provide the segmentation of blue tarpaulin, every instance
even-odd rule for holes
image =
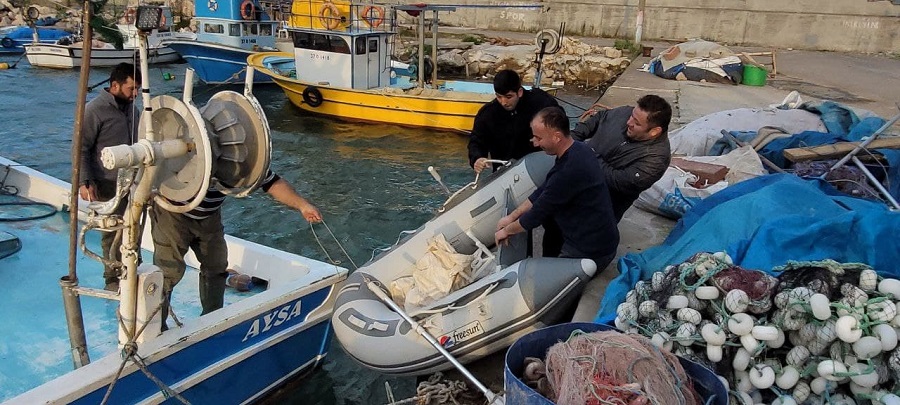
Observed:
[[[611,282],[605,292],[596,321],[605,323],[614,319],[617,306],[637,281],[650,279],[653,273],[673,264],[681,263],[697,252],[726,251],[740,267],[768,272],[792,260],[803,261],[830,259],[846,263],[853,262],[866,263],[883,275],[900,278],[900,213],[890,211],[883,204],[850,197],[835,190],[822,180],[803,180],[791,174],[773,174],[750,179],[727,188],[703,200],[686,213],[662,244],[638,254],[629,254],[620,259],[618,266],[620,275]]]

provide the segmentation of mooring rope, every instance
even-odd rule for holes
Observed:
[[[321,222],[325,227],[331,237],[335,242],[338,246],[344,255],[348,259],[355,269],[359,268],[353,260],[328,226],[323,219]],[[315,239],[319,246],[322,250],[328,259],[332,264],[339,265],[341,262],[338,260],[333,259],[319,238],[314,228],[313,223],[310,223],[310,228]]]

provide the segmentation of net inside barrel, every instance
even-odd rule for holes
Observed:
[[[697,404],[701,402],[688,376],[675,355],[655,347],[649,339],[639,335],[610,331],[586,333],[575,331],[566,342],[557,343],[548,350],[546,359],[547,375],[551,392],[541,393],[557,404],[584,404],[595,405],[615,403],[632,404]]]

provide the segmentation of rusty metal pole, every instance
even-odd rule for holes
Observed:
[[[431,55],[431,60],[433,68],[431,74],[431,82],[433,88],[437,88],[437,64],[438,42],[438,32],[439,24],[438,11],[436,8],[433,12],[433,18],[431,27],[432,31],[433,45]],[[421,66],[425,66],[423,62]]]
[[[92,38],[92,30],[90,24],[92,5],[90,0],[84,0],[83,22],[84,38],[82,50],[82,58],[72,140],[72,169],[70,202],[69,269],[68,275],[61,278],[60,283],[62,290],[63,297],[74,367],[78,368],[90,363],[88,352],[84,327],[82,309],[79,296],[75,290],[78,285],[76,259],[77,261],[78,221],[78,205],[80,178],[81,148],[82,144],[81,131],[84,116],[85,102],[88,87]]]
[[[421,10],[418,16],[418,41],[419,43],[417,67],[418,81],[418,88],[424,88],[424,83],[425,79],[424,72],[424,48],[425,42],[424,38],[425,30],[425,10]]]

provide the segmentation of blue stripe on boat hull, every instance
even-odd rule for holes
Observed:
[[[214,403],[219,404],[240,403],[276,386],[288,378],[313,367],[323,360],[330,340],[331,330],[328,316],[322,316],[318,323],[310,325],[304,323],[309,314],[325,302],[332,287],[328,286],[272,310],[261,312],[257,316],[166,356],[148,366],[150,373],[171,386],[190,378],[202,378],[195,385],[183,388],[173,387],[191,403]],[[121,377],[114,387],[109,403],[135,403],[155,397],[163,398],[157,386],[138,369]],[[108,388],[104,386],[71,403],[76,404],[96,404],[101,402]],[[299,315],[285,319],[286,311],[290,311],[299,301],[301,306]],[[243,341],[252,329],[255,322],[258,327],[259,334]],[[269,329],[265,328],[267,314],[269,324],[273,325],[280,319],[284,319],[282,323]],[[297,328],[285,338],[279,342],[280,335],[293,327]],[[204,369],[217,367],[225,368],[204,374]],[[147,359],[149,364],[154,359]]]
[[[246,76],[244,70],[247,66],[247,57],[255,52],[247,50],[234,48],[216,44],[208,44],[200,42],[178,41],[174,42],[167,42],[166,45],[178,52],[187,63],[191,66],[202,81],[209,84],[230,83],[243,83]],[[272,78],[257,71],[254,75],[254,83],[272,83]]]

